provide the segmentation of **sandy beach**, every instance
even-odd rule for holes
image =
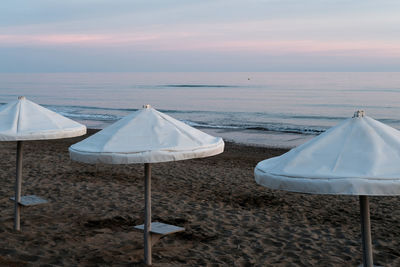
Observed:
[[[227,142],[224,154],[209,158],[154,164],[152,170],[152,204],[153,220],[185,227],[186,231],[165,237],[153,247],[153,266],[357,266],[362,262],[358,198],[353,196],[329,196],[301,194],[270,190],[255,184],[253,173],[255,165],[261,160],[285,153],[286,149],[246,146]],[[143,165],[90,165],[69,161],[68,147],[85,137],[60,140],[26,142],[24,146],[23,185],[23,195],[35,194],[49,200],[48,204],[22,209],[21,233],[13,232],[13,204],[9,199],[14,193],[16,142],[1,142],[0,195],[0,266],[143,266],[143,234],[132,227],[143,223],[143,170]],[[372,232],[375,264],[383,266],[400,266],[400,222],[399,197],[370,197]]]

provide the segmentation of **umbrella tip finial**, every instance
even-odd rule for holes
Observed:
[[[354,113],[353,118],[360,118],[365,116],[365,111],[363,110],[358,110]]]
[[[22,100],[25,99],[25,96],[18,96],[18,100]]]
[[[145,109],[148,109],[152,107],[150,106],[152,105],[147,104],[143,105],[144,110]]]

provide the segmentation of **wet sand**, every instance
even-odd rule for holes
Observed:
[[[333,196],[309,195],[270,190],[255,184],[253,174],[254,167],[260,160],[285,153],[285,149],[253,147],[227,143],[224,154],[208,158],[157,164],[152,164],[152,204],[153,220],[185,227],[186,231],[165,237],[153,247],[153,266],[356,266],[361,263],[361,245],[358,198],[350,196]],[[0,142],[0,196],[0,266],[143,266],[143,234],[132,227],[143,223],[144,202],[143,165],[88,165],[70,161],[67,148],[84,137],[61,140],[26,142],[24,146],[23,184],[22,191],[24,195],[35,194],[49,200],[48,204],[23,209],[21,223],[22,232],[13,232],[13,203],[7,199],[14,194],[16,142]],[[400,266],[400,208],[400,197],[370,197],[371,217],[375,264],[383,266]]]

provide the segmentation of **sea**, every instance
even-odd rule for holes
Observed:
[[[21,95],[62,115],[82,123],[89,128],[102,129],[149,103],[154,108],[205,132],[222,137],[226,140],[250,145],[291,148],[299,145],[316,136],[345,119],[351,117],[356,110],[364,110],[367,115],[400,130],[400,72],[314,72],[184,72],[162,73],[152,72],[136,73],[0,73],[0,105],[16,100]]]

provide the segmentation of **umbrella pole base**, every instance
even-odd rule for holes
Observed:
[[[150,238],[150,242],[151,246],[152,246],[158,242],[161,238],[171,234],[172,234],[186,230],[182,227],[166,224],[158,222],[153,222],[151,223]],[[133,228],[144,231],[144,225],[142,224],[143,225],[138,225]]]
[[[186,230],[182,227],[166,224],[158,222],[152,222],[149,228],[151,229],[150,231],[149,229],[147,242],[145,242],[145,250],[146,252],[146,245],[150,247],[147,248],[150,252],[151,250],[152,246],[158,242],[159,240],[165,236],[178,232],[180,232]],[[145,254],[145,264],[149,266],[150,265],[152,265],[151,257],[151,252],[149,257]],[[145,231],[145,226],[143,223],[142,225],[138,225],[133,228],[140,230]]]
[[[21,196],[21,198],[18,204],[23,207],[34,206],[48,203],[48,201],[35,195],[27,195],[25,196]],[[10,200],[14,202],[15,201],[15,197],[10,197]]]
[[[14,204],[17,206],[17,210],[15,211],[14,220],[14,230],[17,231],[21,231],[20,224],[20,216],[22,208],[27,207],[35,206],[48,203],[48,201],[39,197],[35,195],[29,195],[25,196],[20,196],[20,201]],[[15,203],[15,197],[10,197],[9,201],[10,200]]]

